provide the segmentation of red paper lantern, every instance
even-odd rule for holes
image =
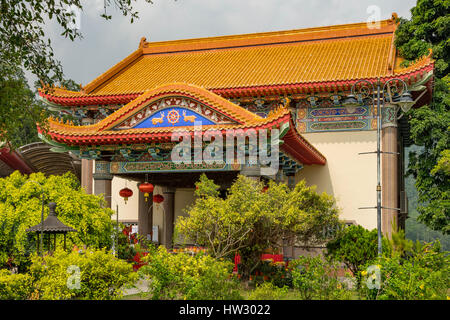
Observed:
[[[127,203],[128,198],[132,196],[133,195],[133,191],[130,189],[126,187],[124,188],[119,191],[119,195],[124,198],[125,204]]]
[[[145,182],[141,184],[140,183],[139,190],[144,193],[145,201],[147,201],[150,193],[152,193],[154,189],[154,187],[151,183]]]
[[[164,201],[164,197],[162,195],[158,194],[153,196],[153,201],[154,203],[158,203],[158,204],[163,202]]]

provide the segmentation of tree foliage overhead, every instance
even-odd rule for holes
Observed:
[[[396,32],[395,44],[401,56],[407,60],[405,64],[415,60],[418,58],[428,54],[430,48],[432,50],[435,63],[435,71],[436,77],[441,78],[448,74],[449,70],[450,52],[450,44],[448,40],[450,32],[450,1],[446,0],[418,0],[415,7],[411,9],[411,20],[400,18],[400,25]]]
[[[419,151],[413,152],[410,156],[408,173],[413,175],[416,180],[416,187],[418,191],[419,205],[417,209],[419,213],[418,219],[434,230],[440,230],[445,234],[450,234],[450,178],[449,171],[445,169],[448,162],[450,143],[450,99],[449,95],[450,87],[449,64],[450,58],[450,45],[448,37],[450,33],[450,0],[418,0],[416,6],[411,9],[412,16],[410,20],[402,19],[396,34],[395,43],[401,55],[407,59],[407,63],[427,54],[429,49],[432,49],[435,66],[435,75],[432,102],[428,105],[413,110],[408,114],[411,131],[411,137],[415,144],[424,147]]]
[[[51,84],[55,81],[62,81],[64,77],[62,65],[54,55],[50,39],[45,35],[44,26],[50,21],[56,21],[61,29],[61,36],[73,40],[82,38],[82,33],[76,27],[76,10],[83,11],[83,5],[80,0],[6,0],[0,0],[0,7],[0,59],[16,66],[21,66],[30,71],[45,83]],[[125,16],[130,16],[131,24],[138,16],[138,12],[134,8],[134,0],[104,0],[105,12],[100,15],[107,20],[113,17],[106,12],[107,8],[112,6]]]
[[[35,132],[30,131],[28,136],[26,131],[19,132],[30,123],[44,122],[46,118],[43,105],[33,98],[34,94],[28,87],[24,75],[25,70],[36,76],[42,82],[49,85],[60,85],[73,84],[65,79],[61,62],[54,55],[51,41],[44,31],[45,25],[52,21],[56,22],[61,29],[61,36],[73,41],[82,38],[82,33],[76,27],[76,16],[75,12],[83,10],[83,5],[80,0],[0,0],[0,142],[9,142],[16,148],[23,141],[15,139],[18,132],[24,140],[34,140]],[[111,7],[116,8],[123,16],[129,16],[131,24],[138,17],[138,13],[134,8],[135,0],[104,0],[105,11],[100,15],[107,20],[112,18],[107,9]]]

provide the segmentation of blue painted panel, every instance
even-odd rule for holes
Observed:
[[[166,127],[188,126],[201,125],[214,125],[215,123],[201,115],[192,111],[188,109],[177,107],[163,109],[157,112],[134,127],[135,128],[143,128]]]

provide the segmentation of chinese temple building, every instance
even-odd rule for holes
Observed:
[[[376,202],[377,170],[376,155],[362,154],[377,150],[377,130],[376,103],[365,89],[359,86],[359,106],[349,107],[344,103],[353,92],[351,87],[362,80],[384,84],[392,79],[401,79],[406,83],[417,108],[431,98],[433,63],[431,54],[403,68],[394,44],[394,34],[397,27],[396,17],[394,13],[391,19],[380,21],[376,27],[360,23],[295,30],[159,42],[149,42],[143,37],[134,52],[76,92],[61,88],[45,88],[40,90],[40,97],[60,116],[49,119],[48,127],[39,129],[42,139],[53,146],[53,150],[68,151],[82,160],[81,180],[85,191],[103,195],[110,206],[119,206],[119,220],[137,223],[139,232],[167,246],[172,246],[173,227],[177,217],[186,214],[183,209],[194,200],[194,184],[203,172],[226,190],[239,173],[262,180],[271,179],[293,185],[302,179],[335,197],[343,220],[371,229],[377,226],[376,210],[359,210],[360,207],[374,206]],[[382,110],[381,148],[383,152],[381,172],[383,208],[400,208],[400,210],[383,209],[382,230],[388,235],[391,231],[393,221],[401,225],[407,212],[404,205],[403,169],[403,149],[409,142],[407,121],[400,114],[397,106],[386,101]],[[267,144],[271,156],[277,148],[277,172],[271,175],[263,172],[268,163],[212,161],[175,162],[172,158],[174,149],[182,137],[193,138],[183,146],[191,148],[191,141],[198,139],[204,153],[215,156],[218,144],[208,149],[209,143],[223,137],[223,155],[228,142],[263,132],[273,139],[264,145],[256,143],[256,154],[260,155]],[[153,193],[162,195],[162,203],[152,205],[137,188],[146,180],[155,186]],[[118,192],[127,185],[134,193],[125,205]],[[60,119],[71,114],[76,121],[65,122]],[[244,147],[241,151],[247,156],[252,152],[251,147]]]

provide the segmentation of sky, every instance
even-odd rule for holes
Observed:
[[[54,22],[47,23],[45,28],[47,36],[51,39],[56,58],[61,61],[66,78],[85,85],[137,49],[141,38],[146,37],[149,42],[239,34],[297,29],[367,21],[387,19],[395,12],[401,17],[410,18],[410,10],[415,4],[417,0],[248,0],[153,0],[153,5],[141,0],[135,2],[135,8],[139,13],[140,18],[131,25],[129,17],[124,17],[115,7],[109,7],[106,12],[114,17],[107,21],[99,16],[104,12],[104,0],[82,0],[83,10],[79,15],[78,26],[84,37],[73,42],[60,36],[61,28]],[[29,81],[35,81],[29,76]]]

